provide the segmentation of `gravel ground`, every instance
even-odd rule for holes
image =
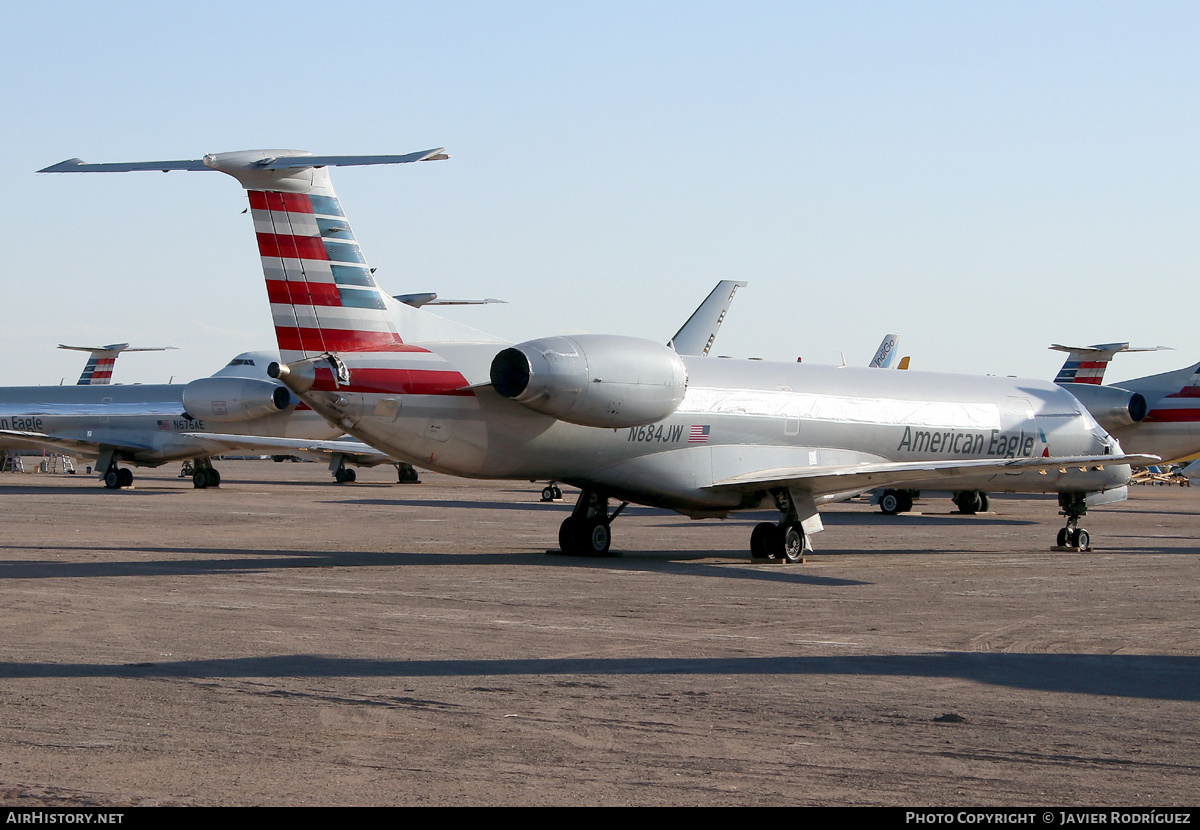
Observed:
[[[360,472],[358,484],[334,485],[320,465],[226,460],[221,489],[197,491],[172,470],[138,471],[135,489],[109,492],[82,475],[0,474],[2,630],[0,641],[0,800],[7,805],[696,805],[1173,806],[1200,801],[1197,491],[1162,487],[1133,488],[1131,500],[1086,517],[1097,550],[1083,555],[1049,549],[1060,523],[1054,498],[993,498],[994,513],[960,517],[947,499],[922,501],[916,514],[887,518],[861,502],[832,506],[808,565],[752,564],[744,552],[757,514],[722,522],[696,522],[662,511],[631,507],[614,524],[614,558],[582,559],[546,555],[569,505],[538,503],[538,485],[466,481],[425,473],[421,485],[398,485],[390,468]]]

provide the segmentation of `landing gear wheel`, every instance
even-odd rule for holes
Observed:
[[[353,483],[356,479],[356,474],[353,469],[345,468],[340,468],[335,471],[335,481],[338,483]]]
[[[990,512],[990,500],[987,494],[979,491],[980,506],[978,511],[985,513]]]
[[[541,500],[544,502],[549,502],[555,499],[554,491],[552,487],[548,486],[541,490]]]
[[[901,511],[901,495],[899,491],[891,490],[886,490],[881,497],[879,502],[879,506],[882,512],[886,515],[895,515]]]
[[[220,474],[218,470],[210,467],[206,471],[208,480],[207,487],[219,487],[221,482]]]
[[[774,557],[771,549],[771,542],[777,526],[769,522],[763,522],[756,525],[751,535],[750,545],[751,557],[756,560],[768,560]]]
[[[553,499],[557,500],[561,500],[563,498],[563,494],[560,488],[554,483],[551,487],[552,491]]]
[[[779,529],[782,542],[782,553],[787,562],[795,564],[803,562],[804,557],[804,535],[803,530],[798,524],[788,523]]]
[[[103,479],[105,487],[109,489],[117,489],[121,486],[119,472],[116,468],[107,471]]]
[[[1074,546],[1082,550],[1090,550],[1090,534],[1084,528],[1076,528],[1070,535],[1073,548]]]
[[[610,552],[611,533],[608,523],[596,518],[583,519],[572,516],[564,520],[560,526],[559,535],[559,546],[563,553],[568,555],[605,556]]]
[[[209,485],[209,477],[206,469],[196,469],[192,475],[193,485],[195,489],[206,489]]]
[[[576,523],[574,530],[575,550],[583,555],[592,556],[605,556],[609,552],[611,540],[610,529],[607,523],[593,519]]]
[[[900,501],[900,512],[904,513],[912,511],[913,506],[913,498],[912,494],[906,491],[900,491],[899,495]]]
[[[127,468],[121,468],[118,472],[118,487],[128,487],[132,485],[133,481],[133,476],[132,471]]]
[[[982,501],[981,494],[977,491],[962,491],[956,495],[954,500],[959,509],[959,512],[966,515],[973,515],[979,512],[982,507]]]
[[[575,554],[574,543],[575,527],[576,521],[574,517],[568,517],[561,523],[558,536],[559,546],[563,554],[570,555]]]
[[[1056,542],[1058,547],[1068,547],[1070,532],[1068,528],[1064,527],[1058,531]]]

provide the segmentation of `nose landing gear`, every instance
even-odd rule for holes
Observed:
[[[1090,550],[1090,535],[1087,530],[1078,526],[1078,522],[1087,512],[1086,495],[1082,493],[1059,493],[1060,516],[1066,516],[1066,526],[1059,530],[1056,538],[1057,548],[1083,551]]]

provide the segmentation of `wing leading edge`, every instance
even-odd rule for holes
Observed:
[[[1146,464],[1158,462],[1158,457],[1142,455],[1096,455],[1051,458],[989,459],[873,463],[854,466],[794,467],[761,470],[716,481],[708,489],[750,492],[780,488],[796,489],[817,497],[869,489],[885,485],[896,485],[911,481],[927,481],[931,478],[944,478],[948,481],[960,476],[1040,471],[1045,473],[1074,467],[1085,468],[1100,468],[1108,464]]]

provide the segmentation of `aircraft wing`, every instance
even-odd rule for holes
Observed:
[[[854,466],[794,467],[763,470],[732,477],[714,483],[710,489],[750,492],[785,487],[806,491],[815,496],[824,496],[916,481],[945,478],[949,487],[954,477],[1009,473],[1039,470],[1049,472],[1072,467],[1101,467],[1107,464],[1149,464],[1159,460],[1156,456],[1136,455],[1097,455],[1050,458],[985,459],[905,462],[882,462]]]
[[[6,439],[24,444],[61,452],[75,452],[84,455],[93,456],[98,455],[101,443],[119,450],[136,451],[154,451],[154,447],[147,443],[132,443],[124,442],[117,444],[59,436],[39,432],[12,430],[0,430],[0,443]]]
[[[310,440],[295,438],[193,432],[182,434],[195,439],[212,442],[220,447],[219,452],[235,450],[257,450],[277,454],[283,451],[314,454],[328,457],[338,454],[346,456],[362,467],[393,462],[391,458],[380,451],[361,442],[352,440]]]

